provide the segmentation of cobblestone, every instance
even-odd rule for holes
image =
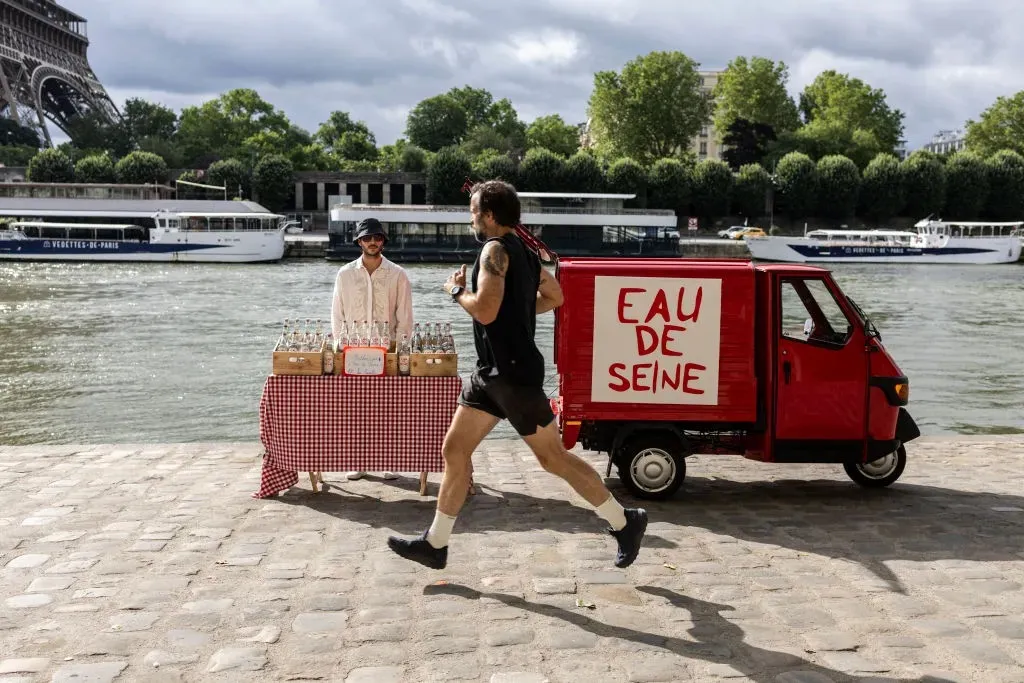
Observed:
[[[725,456],[692,458],[684,490],[672,502],[646,503],[651,520],[644,549],[632,568],[613,568],[614,543],[588,505],[540,469],[521,442],[488,441],[473,460],[479,494],[470,498],[454,530],[447,569],[433,572],[391,556],[383,543],[389,533],[418,534],[432,517],[439,476],[432,474],[428,497],[418,496],[418,474],[351,482],[327,472],[328,492],[313,495],[304,482],[273,500],[253,500],[261,466],[257,444],[0,447],[0,681],[99,681],[279,680],[523,682],[709,681],[911,683],[1024,681],[1024,514],[1022,437],[915,441],[904,478],[888,491],[864,491],[833,466],[763,464]],[[634,504],[614,477],[608,483],[620,500]],[[604,458],[583,453],[603,474]]]

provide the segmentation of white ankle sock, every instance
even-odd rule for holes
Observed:
[[[616,531],[620,530],[626,526],[626,521],[623,506],[616,501],[614,497],[610,495],[606,501],[596,508],[596,511],[599,516],[608,522],[612,529]]]
[[[449,537],[453,528],[456,518],[445,514],[437,510],[433,522],[428,531],[427,536],[427,540],[434,549],[439,549],[448,545]]]

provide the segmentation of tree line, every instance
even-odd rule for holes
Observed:
[[[512,178],[525,190],[613,189],[639,195],[634,204],[708,218],[729,215],[762,216],[765,194],[773,190],[775,211],[791,216],[863,216],[882,221],[888,216],[943,212],[950,217],[989,216],[1020,217],[1014,200],[998,198],[1009,192],[1018,197],[1018,163],[1024,151],[1024,114],[1024,92],[1000,98],[975,121],[967,121],[967,151],[945,158],[916,153],[902,163],[894,156],[904,134],[904,113],[887,105],[885,93],[847,74],[824,70],[794,98],[787,93],[788,66],[763,57],[735,57],[710,88],[695,61],[680,51],[658,51],[636,57],[617,71],[596,72],[587,110],[589,125],[569,123],[555,113],[524,123],[508,98],[496,99],[488,90],[465,85],[422,100],[409,111],[403,138],[381,146],[366,123],[334,110],[313,134],[298,126],[254,90],[241,88],[179,111],[134,97],[124,102],[121,119],[112,125],[89,113],[71,122],[71,142],[43,151],[35,133],[0,118],[0,163],[29,166],[29,179],[41,182],[168,182],[170,169],[190,169],[183,178],[227,186],[234,196],[257,196],[267,207],[278,211],[289,203],[295,170],[427,172],[429,201],[460,201],[461,173]],[[706,128],[725,149],[722,161],[697,158],[692,141]]]

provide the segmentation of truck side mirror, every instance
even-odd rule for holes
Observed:
[[[813,330],[813,322],[811,318],[805,320],[803,327],[803,334],[805,338],[809,338]]]

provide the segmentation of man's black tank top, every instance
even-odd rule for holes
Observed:
[[[504,281],[504,293],[497,316],[491,324],[484,325],[473,319],[474,341],[478,357],[477,372],[484,379],[498,378],[518,385],[543,386],[544,372],[544,359],[535,343],[537,293],[540,279],[540,262],[536,255],[528,250],[516,234],[511,232],[499,238],[492,238],[486,241],[499,241],[505,247],[509,261]],[[470,282],[471,291],[477,293],[482,246],[472,267]]]

